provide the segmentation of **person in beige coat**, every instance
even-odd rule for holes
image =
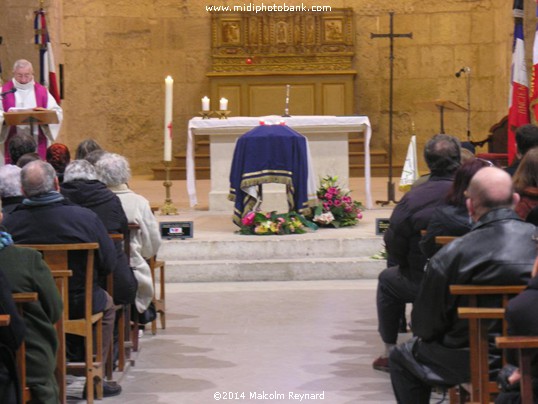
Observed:
[[[135,302],[138,312],[142,313],[148,308],[154,295],[153,285],[149,265],[147,261],[150,257],[156,255],[161,243],[158,223],[147,199],[131,190],[127,185],[131,175],[129,164],[126,158],[120,155],[112,153],[107,153],[99,159],[95,165],[99,179],[112,191],[118,196],[121,202],[129,223],[135,223],[141,227],[135,232],[131,232],[131,243],[130,264],[133,268],[138,282],[138,289]]]

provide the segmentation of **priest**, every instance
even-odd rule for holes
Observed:
[[[13,78],[2,86],[1,93],[3,94],[0,106],[0,165],[11,163],[8,151],[9,140],[18,133],[30,133],[31,129],[29,125],[10,126],[4,124],[4,112],[16,109],[16,110],[33,109],[41,110],[45,109],[55,111],[59,122],[58,124],[43,125],[35,126],[32,134],[35,138],[38,146],[38,153],[43,160],[45,160],[47,147],[54,142],[58,135],[63,117],[63,113],[62,109],[54,98],[45,87],[34,81],[33,66],[28,60],[20,59],[15,62],[13,69]]]

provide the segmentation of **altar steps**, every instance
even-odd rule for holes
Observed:
[[[367,221],[351,228],[333,229],[320,229],[315,232],[299,235],[277,236],[247,236],[234,233],[237,229],[230,221],[230,215],[213,216],[215,215],[194,214],[194,238],[183,240],[164,240],[159,252],[159,259],[166,261],[166,272],[167,282],[274,281],[309,280],[376,279],[380,271],[386,267],[386,261],[371,258],[383,249],[383,239],[374,233],[374,217],[369,217]],[[189,220],[183,216],[180,220]]]
[[[350,177],[364,177],[364,141],[361,134],[354,134],[349,139],[349,155]],[[210,179],[210,147],[209,140],[201,136],[197,136],[194,153],[196,177],[198,179]],[[371,177],[384,177],[388,176],[389,167],[388,160],[388,153],[383,149],[370,149],[371,165]],[[171,180],[184,180],[186,177],[186,152],[174,154],[174,161],[171,170]],[[160,166],[152,168],[153,174],[155,180],[165,180],[165,175],[164,168]],[[393,165],[393,176],[400,176],[403,167],[403,164]]]

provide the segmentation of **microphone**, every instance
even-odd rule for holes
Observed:
[[[468,73],[472,70],[471,69],[470,67],[462,67],[459,71],[455,73],[455,76],[459,78],[460,77],[462,73]]]
[[[3,97],[9,94],[14,93],[18,90],[14,87],[12,89],[2,93],[0,93],[0,97]]]

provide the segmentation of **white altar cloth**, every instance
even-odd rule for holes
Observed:
[[[187,155],[186,167],[187,181],[187,189],[191,207],[197,205],[193,148],[193,134],[203,132],[205,134],[216,133],[220,130],[241,129],[245,132],[259,125],[261,121],[272,123],[283,121],[287,125],[302,134],[308,133],[341,132],[351,133],[356,132],[365,132],[364,146],[365,158],[365,190],[366,198],[365,205],[368,210],[372,208],[370,164],[370,155],[371,125],[368,117],[364,116],[295,116],[291,117],[267,116],[265,117],[233,117],[226,119],[204,119],[197,117],[190,120],[188,126]]]

